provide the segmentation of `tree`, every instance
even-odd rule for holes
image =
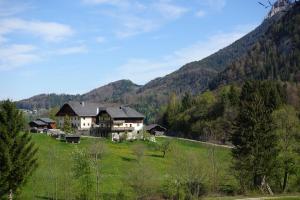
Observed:
[[[136,163],[134,166],[127,170],[128,172],[127,176],[125,176],[124,184],[129,185],[133,190],[136,194],[136,199],[152,199],[148,197],[150,197],[155,193],[158,187],[159,181],[157,177],[158,177],[155,170],[149,165],[148,165],[143,161],[139,162],[141,163]]]
[[[74,178],[79,181],[79,183],[78,187],[80,192],[79,197],[79,199],[83,199],[85,200],[90,199],[91,195],[92,187],[92,174],[91,163],[87,151],[81,150],[77,148],[72,152],[73,165],[72,168]]]
[[[37,159],[36,154],[38,150],[35,146],[31,139],[31,136],[27,133],[22,132],[24,127],[24,119],[21,111],[16,108],[15,104],[10,101],[11,100],[6,100],[0,104],[0,171],[0,198],[4,198],[5,196],[9,194],[9,199],[13,199],[13,194],[17,194],[17,193],[20,188],[28,179],[34,170],[37,166]]]
[[[275,127],[275,130],[279,139],[278,144],[279,149],[278,164],[278,173],[277,173],[280,185],[283,192],[286,190],[288,182],[289,175],[296,172],[297,153],[296,151],[299,144],[296,139],[299,134],[300,129],[299,120],[296,112],[294,108],[290,106],[283,106],[283,107],[273,112],[272,116],[273,118],[273,123]]]
[[[71,120],[69,116],[67,114],[64,118],[63,131],[67,134],[69,134],[73,132],[73,129],[71,124]]]
[[[59,107],[52,107],[54,108],[50,108],[48,112],[48,115],[50,119],[55,120],[56,120],[56,114],[59,110]]]
[[[171,140],[165,140],[160,144],[159,148],[162,153],[162,157],[165,157],[166,153],[170,151],[171,151]]]
[[[173,155],[173,162],[170,166],[169,172],[163,185],[163,192],[168,199],[198,199],[205,193],[205,189],[204,185],[205,175],[202,171],[203,167],[198,156],[194,153],[190,152],[186,153],[178,150],[174,150]]]
[[[278,108],[282,102],[280,96],[277,85],[271,83],[266,81],[248,81],[243,86],[240,98],[239,115],[236,122],[236,128],[232,136],[232,142],[234,147],[232,151],[234,161],[233,167],[237,173],[240,184],[243,190],[248,188],[253,189],[259,187],[263,181],[265,176],[267,181],[275,169],[278,152],[276,145],[278,140],[275,132],[273,131],[271,114],[274,109]]]
[[[99,188],[100,174],[100,170],[99,161],[101,161],[101,160],[106,152],[107,152],[107,148],[104,142],[99,141],[95,143],[90,147],[90,154],[93,168],[95,169],[96,179],[96,184],[95,199],[99,199]]]
[[[143,158],[145,151],[145,146],[142,144],[138,144],[134,146],[133,147],[133,152],[137,159],[138,163],[140,163],[142,158]]]

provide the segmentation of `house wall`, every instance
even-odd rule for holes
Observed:
[[[139,134],[142,134],[143,126],[144,128],[143,121],[141,120],[125,120],[125,122],[121,124],[119,124],[113,123],[113,127],[120,128],[130,127],[134,128],[133,131],[128,131],[127,134],[127,140],[136,139],[139,137]],[[125,134],[125,132],[118,133],[116,132],[112,132],[112,140],[119,140],[121,136]],[[115,120],[114,122],[118,121],[119,120]]]
[[[93,119],[92,117],[82,117],[74,116],[70,116],[71,125],[76,128],[81,129],[87,129],[91,128]],[[64,118],[63,116],[58,116],[60,117],[57,117],[58,121],[58,125],[61,129],[64,125]]]

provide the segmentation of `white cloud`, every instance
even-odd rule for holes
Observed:
[[[10,45],[0,46],[0,70],[9,70],[17,68],[23,66],[27,65],[40,60],[41,58],[38,56],[36,51],[37,49],[35,46],[31,45],[12,44],[14,45]]]
[[[156,3],[154,3],[154,7],[164,18],[169,19],[175,19],[180,17],[185,13],[187,12],[187,9],[183,7],[173,4],[169,1],[160,1]]]
[[[122,21],[121,26],[115,33],[118,38],[125,38],[137,35],[142,33],[146,33],[154,30],[161,26],[160,25],[158,22],[157,22],[150,19],[138,18],[140,17],[132,16],[124,16],[119,19]]]
[[[226,0],[204,0],[203,2],[213,9],[218,10],[222,10],[226,5]]]
[[[205,16],[206,14],[206,12],[202,10],[198,10],[200,11],[197,11],[195,15],[200,18]]]
[[[97,38],[96,36],[96,42],[98,43],[102,43],[106,42],[106,38],[102,36],[98,36]]]
[[[86,53],[88,51],[86,47],[87,46],[81,45],[79,46],[75,46],[59,49],[56,51],[56,54],[61,55],[68,55],[73,54]]]
[[[105,11],[101,11],[102,14],[113,19],[117,22],[117,26],[113,32],[115,33],[116,37],[121,39],[126,38],[137,35],[154,31],[158,29],[164,25],[181,17],[189,10],[181,5],[176,5],[173,1],[169,0],[151,0],[147,1],[129,0],[82,0],[84,3],[94,5],[110,5],[112,8],[105,8]]]
[[[157,60],[150,60],[142,58],[137,58],[129,59],[125,64],[121,66],[116,70],[119,76],[123,78],[128,78],[140,84],[143,84],[155,78],[169,73],[174,71],[185,64],[193,61],[200,60],[208,56],[229,45],[246,34],[256,26],[250,25],[237,28],[231,32],[225,33],[217,33],[213,35],[204,41],[199,41],[191,45],[173,52]]]
[[[19,32],[19,31],[28,33],[42,38],[43,40],[51,42],[57,42],[62,40],[69,36],[73,35],[74,32],[70,26],[54,22],[31,21],[27,21],[22,19],[14,18],[8,18],[10,19],[6,19],[0,20],[0,36],[4,37],[6,35],[13,32]]]

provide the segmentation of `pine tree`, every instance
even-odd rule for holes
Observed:
[[[9,194],[9,199],[12,199],[13,194],[17,194],[20,188],[26,181],[37,166],[37,159],[36,157],[37,149],[31,139],[30,134],[22,132],[24,127],[24,119],[22,114],[10,100],[6,100],[0,104],[0,167],[0,198],[6,198]]]
[[[240,100],[239,115],[236,122],[236,129],[232,136],[232,141],[235,147],[232,152],[234,160],[234,168],[240,181],[241,186],[244,190],[248,188],[253,189],[260,185],[265,176],[268,182],[274,169],[278,151],[276,146],[277,142],[276,134],[273,130],[271,112],[280,105],[280,96],[275,85],[269,82],[264,81],[262,82],[257,81],[255,82],[246,82],[242,89]]]

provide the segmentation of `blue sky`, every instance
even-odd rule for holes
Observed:
[[[262,22],[268,11],[258,5],[256,0],[48,0],[0,0],[0,99],[9,99],[17,100],[42,93],[57,93],[80,94],[113,81],[121,79],[129,79],[138,84],[144,84],[154,78],[163,76],[177,69],[186,63],[201,59],[228,45],[253,29]]]

